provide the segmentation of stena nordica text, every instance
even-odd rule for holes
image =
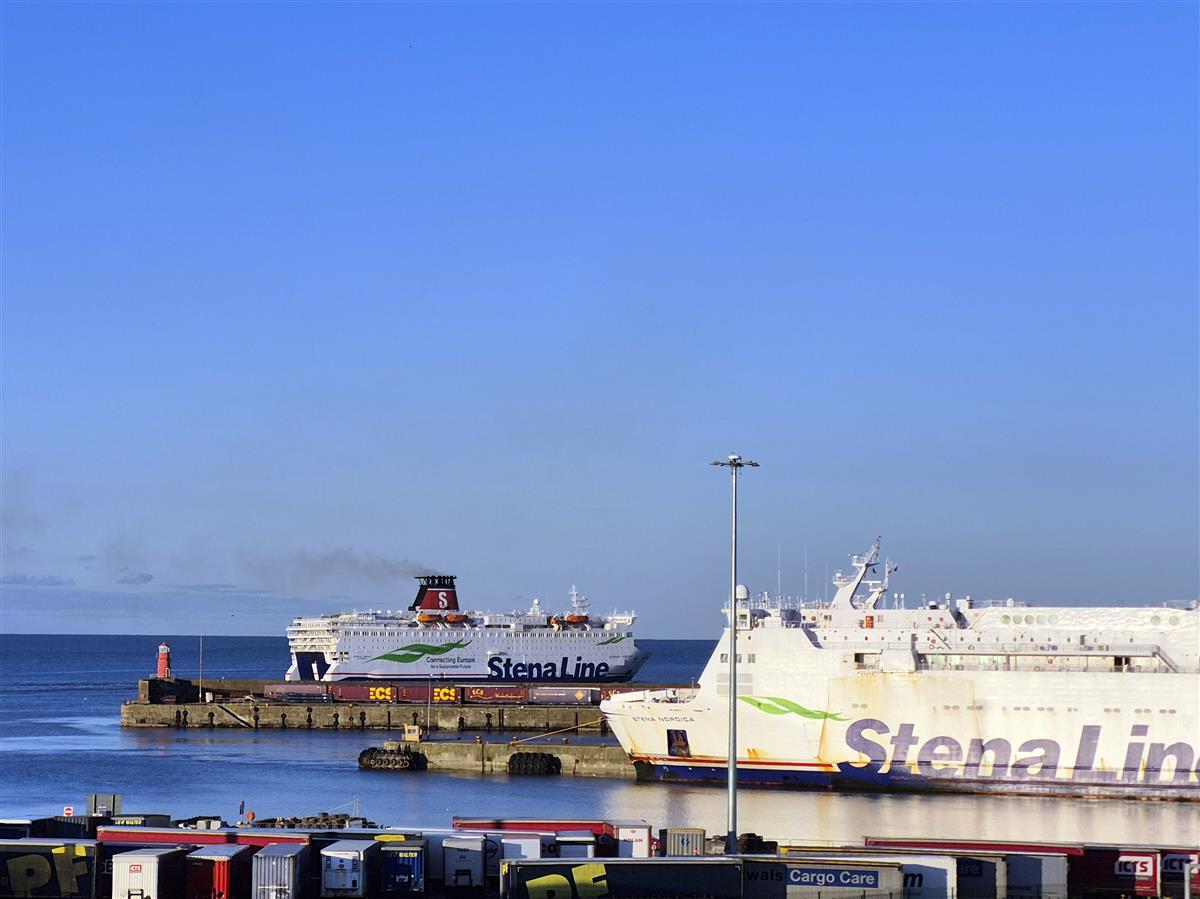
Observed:
[[[601,616],[589,614],[587,600],[571,587],[571,610],[565,614],[547,614],[535,598],[529,611],[504,613],[460,610],[453,575],[431,575],[417,578],[421,586],[409,610],[352,612],[297,619],[287,629],[292,658],[286,681],[357,679],[422,680],[432,679],[558,682],[569,683],[623,681],[631,679],[646,658],[635,645],[633,612]]]
[[[1009,601],[979,604],[968,599],[928,603],[919,610],[886,606],[885,598],[894,566],[885,561],[882,579],[867,579],[879,563],[879,541],[864,555],[852,556],[853,573],[835,575],[836,595],[832,602],[790,608],[777,601],[750,601],[739,587],[737,641],[738,783],[789,787],[974,792],[1200,800],[1200,610],[1196,607],[1029,607]],[[728,759],[728,625],[691,696],[665,691],[618,694],[601,704],[607,720],[643,779],[725,781]]]

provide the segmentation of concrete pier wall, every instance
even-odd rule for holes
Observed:
[[[543,733],[570,728],[572,733],[604,734],[608,732],[599,709],[593,706],[546,706],[538,705],[488,706],[431,703],[427,705],[394,703],[269,702],[260,700],[235,700],[204,703],[158,704],[130,702],[121,707],[121,725],[125,727],[198,727],[401,731],[405,724],[418,724],[432,732],[454,731]]]
[[[509,744],[483,742],[424,742],[412,745],[413,749],[424,754],[428,760],[428,770],[481,774],[506,774],[509,757],[518,752],[543,752],[557,757],[562,764],[561,775],[617,777],[635,778],[635,770],[622,748],[616,744],[595,745]],[[407,776],[420,777],[419,773],[379,772],[391,776]]]

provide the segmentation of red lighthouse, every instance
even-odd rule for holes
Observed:
[[[170,647],[165,641],[158,647],[157,678],[166,679],[171,677],[170,656]]]

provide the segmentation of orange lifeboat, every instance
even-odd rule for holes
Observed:
[[[568,614],[565,618],[565,622],[569,625],[579,626],[588,623],[589,619],[588,615],[584,614]]]
[[[417,615],[417,621],[421,624],[429,625],[439,623],[442,619],[441,615],[437,613],[422,612]]]
[[[457,625],[466,624],[469,620],[469,616],[461,613],[449,613],[445,615],[443,620],[448,624]]]

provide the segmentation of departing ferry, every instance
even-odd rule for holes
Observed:
[[[631,612],[601,616],[589,612],[587,599],[571,588],[571,610],[563,614],[547,614],[536,597],[528,611],[504,613],[460,610],[453,575],[431,575],[417,578],[421,586],[409,610],[352,612],[297,619],[286,629],[293,661],[285,677],[289,681],[360,679],[412,680],[451,679],[458,681],[612,682],[630,680],[646,659],[634,640],[635,615]]]
[[[852,556],[853,573],[835,575],[836,595],[831,602],[789,607],[780,600],[749,600],[743,587],[734,603],[737,616],[738,783],[794,787],[980,792],[1200,800],[1200,611],[1194,601],[1186,607],[1027,607],[1012,601],[977,603],[969,598],[926,603],[914,610],[886,600],[893,565],[886,561],[880,579],[869,579],[879,565],[879,541],[866,554]],[[724,781],[727,769],[730,635],[728,624],[693,693],[662,691],[618,694],[601,704],[609,723],[643,779]]]

